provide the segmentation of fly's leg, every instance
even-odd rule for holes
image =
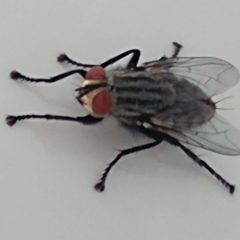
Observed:
[[[183,144],[178,143],[178,145],[191,159],[201,167],[203,167],[207,170],[214,176],[227,188],[231,195],[232,194],[233,194],[235,190],[235,186],[231,184],[227,181],[220,175],[211,167],[204,161],[201,159],[189,149],[182,145]]]
[[[79,69],[78,70],[74,70],[70,71],[57,75],[53,77],[47,78],[34,78],[28,77],[16,71],[12,71],[10,74],[11,79],[16,80],[20,79],[28,82],[32,82],[37,83],[42,82],[49,83],[53,83],[63,79],[74,74],[80,74],[84,79],[87,71]]]
[[[132,49],[127,51],[126,51],[106,61],[101,64],[102,67],[104,68],[122,59],[131,54],[132,54],[132,56],[128,63],[126,67],[128,69],[135,69],[137,66],[140,56],[141,53],[140,50],[136,49]]]
[[[86,68],[90,68],[95,66],[97,65],[91,64],[84,64],[77,62],[74,60],[70,58],[65,54],[61,54],[57,57],[57,61],[61,63],[66,62],[66,63],[74,65],[80,67]]]
[[[174,50],[174,51],[171,57],[174,58],[176,58],[183,47],[182,45],[176,42],[171,43],[173,44]]]
[[[173,53],[170,58],[176,58],[183,47],[182,45],[176,42],[171,43],[173,44],[174,49]],[[158,60],[163,61],[168,59],[168,57],[167,57],[165,55],[163,56]]]
[[[97,184],[96,183],[94,187],[95,189],[96,190],[100,192],[104,191],[105,187],[105,183],[108,175],[113,166],[119,161],[122,157],[132,153],[144,150],[149,149],[156,146],[162,142],[160,141],[154,141],[154,142],[138,146],[135,147],[122,150],[121,151],[111,163],[110,161],[110,163],[104,171],[102,175]]]
[[[104,68],[122,59],[131,54],[134,54],[128,63],[126,68],[129,69],[136,68],[140,57],[140,50],[136,49],[133,49],[126,51],[106,61],[99,65],[102,66]],[[94,66],[97,66],[97,64],[85,64],[77,62],[76,61],[71,59],[65,54],[62,54],[56,59],[60,62],[66,62],[76,66],[78,66],[86,68],[90,68]]]
[[[42,115],[32,114],[28,114],[30,115],[19,115],[13,116],[15,115],[10,115],[6,117],[6,122],[9,126],[13,126],[16,122],[24,120],[32,119],[36,119],[55,120],[60,120],[67,121],[78,122],[83,124],[88,125],[96,124],[103,120],[103,118],[97,118],[91,115],[87,115],[82,117],[75,117],[56,115],[52,115],[48,114]]]
[[[74,70],[70,71],[57,75],[53,77],[47,78],[34,78],[28,77],[16,71],[12,71],[10,74],[10,76],[13,80],[17,80],[20,79],[29,82],[40,83],[38,82],[52,83],[56,82],[74,74],[78,73],[79,74],[84,78],[85,78],[86,72],[85,70],[77,69],[79,70]],[[76,91],[80,92],[79,93],[78,99],[87,94],[95,89],[99,87],[107,86],[107,84],[105,83],[99,83],[101,84],[88,85],[84,87],[81,87],[75,90]],[[80,93],[81,91],[81,95]]]
[[[201,159],[189,149],[184,146],[176,139],[164,133],[160,132],[156,132],[148,129],[140,128],[139,127],[139,131],[143,133],[145,135],[153,139],[158,140],[161,138],[167,142],[173,145],[181,148],[193,161],[199,165],[199,166],[204,168],[219,180],[228,190],[231,194],[233,194],[235,190],[235,186],[231,184],[220,175],[211,167],[204,161]]]

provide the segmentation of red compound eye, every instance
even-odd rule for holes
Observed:
[[[100,92],[93,98],[92,103],[92,109],[95,114],[99,115],[103,115],[108,114],[112,106],[112,101],[111,96],[109,92],[110,91],[104,90]]]
[[[106,78],[106,74],[104,70],[101,66],[95,66],[91,68],[86,74],[85,79],[88,80],[99,80],[104,79]]]

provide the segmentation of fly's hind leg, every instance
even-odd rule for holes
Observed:
[[[183,47],[182,45],[176,42],[171,43],[173,44],[174,50],[174,51],[171,57],[174,58],[176,58]]]
[[[208,172],[209,172],[227,188],[230,194],[234,194],[235,189],[235,185],[234,185],[230,183],[226,180],[219,174],[210,166],[204,161],[201,159],[194,153],[189,149],[184,146],[179,142],[178,141],[177,146],[178,146],[196,163],[201,167],[205,168]]]
[[[173,145],[179,147],[184,151],[186,155],[192,159],[195,163],[204,168],[211,174],[226,187],[230,194],[233,194],[235,190],[235,186],[234,185],[230,183],[225,179],[218,173],[209,165],[204,161],[201,159],[194,153],[188,148],[181,144],[177,139],[170,136],[164,133],[152,131],[148,129],[140,128],[139,130],[144,134],[149,137],[153,139],[157,140],[160,138]]]
[[[194,153],[188,148],[183,145],[176,139],[168,135],[165,135],[164,133],[164,140],[175,146],[177,146],[181,148],[185,153],[186,155],[192,159],[195,163],[204,168],[211,174],[226,187],[230,194],[233,194],[235,190],[235,186],[234,185],[230,183],[225,179],[218,173],[209,165],[204,161],[201,159]]]
[[[170,58],[174,58],[178,57],[179,52],[180,52],[183,47],[182,45],[176,42],[172,42],[172,44],[174,48],[173,53]],[[165,55],[163,56],[158,60],[163,61],[169,58]]]

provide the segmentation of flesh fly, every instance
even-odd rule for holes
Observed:
[[[50,78],[30,78],[16,71],[11,72],[10,76],[14,80],[20,79],[25,81],[39,83],[53,83],[75,74],[79,74],[84,80],[83,85],[76,89],[78,102],[89,110],[89,114],[85,116],[73,117],[47,114],[43,115],[32,114],[28,115],[8,115],[6,121],[9,126],[13,126],[18,121],[29,119],[38,119],[71,121],[89,125],[100,123],[107,116],[113,116],[124,126],[132,130],[137,131],[148,137],[153,142],[122,150],[106,168],[95,186],[96,191],[103,191],[105,187],[105,182],[111,169],[123,156],[154,147],[165,141],[180,148],[187,156],[200,166],[204,168],[219,180],[228,190],[233,195],[236,186],[232,185],[186,146],[189,145],[201,148],[225,155],[233,156],[240,155],[240,132],[216,113],[216,105],[212,99],[212,97],[222,93],[233,87],[239,80],[239,72],[233,65],[221,59],[210,57],[177,57],[182,46],[174,41],[174,54],[170,57],[162,57],[158,60],[151,61],[138,65],[140,54],[139,49],[133,49],[122,53],[98,65],[92,64],[82,64],[71,59],[65,54],[61,54],[58,58],[59,63],[65,62],[77,66],[78,69],[66,72]],[[133,55],[125,67],[117,68],[110,71],[106,70],[107,67],[129,55]]]

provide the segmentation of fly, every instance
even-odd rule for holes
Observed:
[[[70,121],[90,125],[100,123],[106,116],[113,116],[123,125],[128,128],[139,132],[151,139],[149,143],[122,150],[106,168],[94,187],[98,191],[104,191],[107,177],[113,166],[124,156],[157,146],[164,141],[178,147],[199,166],[204,168],[219,180],[232,195],[235,190],[235,186],[227,181],[210,166],[187,147],[189,145],[201,148],[224,155],[235,156],[240,155],[240,132],[227,121],[218,115],[216,111],[216,103],[212,100],[213,96],[223,93],[237,84],[239,80],[239,71],[231,64],[221,59],[210,57],[177,57],[183,45],[173,42],[174,52],[171,57],[165,57],[138,65],[140,51],[136,49],[126,51],[98,65],[92,64],[82,64],[71,59],[65,54],[61,54],[58,58],[59,63],[65,62],[77,66],[78,69],[70,71],[48,78],[34,78],[28,77],[16,71],[11,72],[10,76],[14,80],[20,79],[25,81],[39,83],[53,83],[75,74],[79,74],[84,80],[83,85],[76,89],[77,95],[76,100],[89,111],[89,115],[76,117],[55,115],[48,114],[44,115],[31,114],[27,115],[8,115],[6,121],[9,126],[13,126],[18,121],[29,119],[38,119]],[[105,68],[129,55],[133,55],[125,67],[109,70]]]

